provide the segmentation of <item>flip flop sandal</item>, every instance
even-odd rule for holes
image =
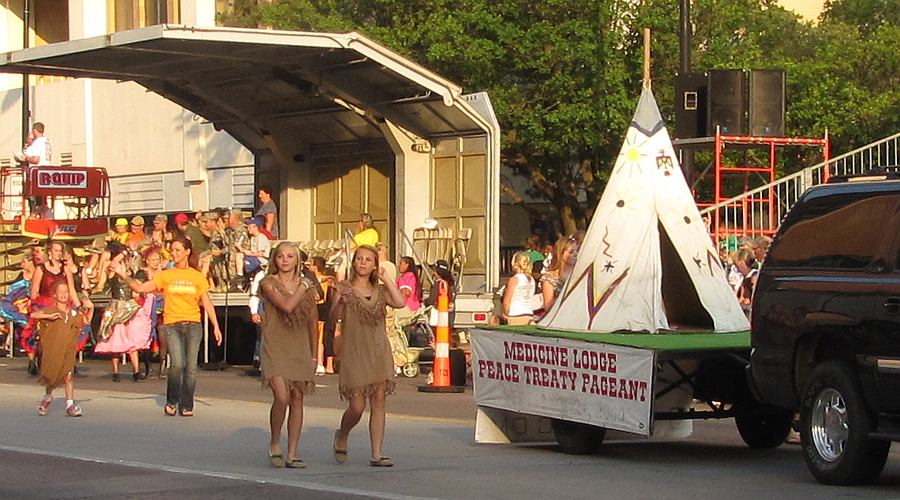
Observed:
[[[164,414],[167,416],[174,417],[177,413],[177,409],[175,405],[171,405],[167,404],[164,408]]]
[[[347,462],[348,457],[347,448],[339,449],[336,444],[337,438],[340,431],[336,429],[334,436],[333,445],[333,449],[334,457],[337,463],[342,464]]]
[[[186,409],[182,409],[180,413],[181,416],[184,417],[192,417],[195,415],[194,414],[193,410]]]
[[[285,467],[295,469],[303,469],[306,467],[304,462],[302,460],[296,459],[290,459],[285,462]]]
[[[281,454],[269,454],[269,461],[270,465],[274,468],[284,468],[286,465],[284,458]]]
[[[387,457],[382,457],[376,460],[370,460],[370,466],[377,467],[391,467],[395,464]]]

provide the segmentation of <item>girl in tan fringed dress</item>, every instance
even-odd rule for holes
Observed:
[[[360,420],[368,400],[370,408],[369,428],[371,447],[370,466],[389,467],[394,463],[382,454],[385,424],[385,401],[387,393],[392,393],[395,387],[393,361],[385,327],[386,305],[395,308],[404,307],[405,300],[393,281],[383,274],[383,270],[379,266],[376,249],[367,245],[357,247],[353,255],[349,279],[335,285],[335,293],[330,314],[331,319],[342,322],[342,347],[339,356],[341,360],[339,387],[342,399],[349,400],[348,408],[343,415],[340,428],[335,432],[333,446],[335,460],[343,465],[347,459],[347,444],[350,431]]]
[[[271,439],[269,449],[270,464],[274,467],[304,468],[305,464],[297,458],[297,450],[303,421],[303,396],[315,390],[316,351],[318,336],[317,294],[313,285],[302,276],[298,248],[292,243],[282,242],[274,250],[268,273],[260,282],[260,293],[265,303],[261,324],[262,337],[260,366],[264,383],[272,389],[274,399],[270,412]],[[288,448],[286,458],[282,455],[280,437],[288,407]]]
[[[31,317],[38,322],[40,329],[40,344],[42,351],[42,361],[40,365],[40,383],[45,386],[45,394],[38,405],[38,415],[46,416],[53,399],[52,392],[57,386],[64,385],[66,398],[66,416],[79,417],[83,414],[80,407],[74,403],[73,374],[77,344],[83,325],[90,322],[93,314],[93,305],[86,297],[81,300],[81,307],[72,305],[69,285],[64,281],[59,281],[52,287],[51,294],[54,304],[32,313]]]

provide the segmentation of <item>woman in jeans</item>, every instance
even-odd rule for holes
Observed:
[[[215,310],[208,295],[209,284],[205,276],[189,264],[192,252],[191,240],[178,238],[173,241],[171,249],[174,267],[170,269],[156,273],[151,280],[142,283],[128,276],[124,265],[120,263],[115,266],[114,272],[124,279],[132,290],[139,293],[161,292],[163,296],[165,332],[170,360],[168,371],[165,415],[173,416],[180,410],[181,415],[187,417],[193,416],[193,398],[195,389],[198,354],[203,335],[200,311],[201,304],[212,324],[214,337],[217,345],[221,345],[222,339]]]

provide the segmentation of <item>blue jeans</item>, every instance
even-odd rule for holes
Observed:
[[[196,322],[179,322],[166,325],[164,332],[168,345],[170,363],[167,373],[167,382],[166,405],[177,406],[182,410],[193,410],[193,399],[196,383],[196,374],[198,363],[198,354],[203,335],[202,323]]]
[[[244,258],[243,262],[244,268],[244,273],[247,277],[251,275],[258,271],[261,265],[260,257],[248,256]]]

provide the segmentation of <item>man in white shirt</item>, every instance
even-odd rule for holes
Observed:
[[[30,165],[39,166],[47,166],[51,165],[52,151],[49,141],[44,135],[44,124],[40,122],[36,122],[33,126],[30,136],[29,135],[30,142],[26,147],[24,153],[20,155],[16,154],[16,158]]]

